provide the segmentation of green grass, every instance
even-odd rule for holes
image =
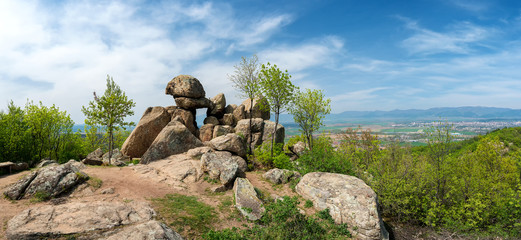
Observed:
[[[99,189],[102,186],[103,182],[100,178],[95,177],[91,176],[87,182],[89,185],[90,186],[95,190]]]
[[[50,199],[50,194],[47,192],[41,191],[37,191],[30,200],[31,203],[34,203],[46,201]]]
[[[204,203],[198,201],[196,197],[192,196],[187,196],[179,194],[168,194],[161,198],[157,198],[151,199],[154,207],[156,210],[166,223],[172,227],[184,236],[186,236],[190,239],[199,238],[203,234],[207,232],[211,229],[211,225],[217,218],[214,208]]]

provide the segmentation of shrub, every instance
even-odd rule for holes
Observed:
[[[267,141],[262,144],[262,145],[257,147],[254,151],[255,154],[254,159],[255,164],[262,167],[269,168],[275,167],[280,168],[287,169],[291,169],[292,165],[288,156],[284,153],[283,148],[283,144],[279,143],[274,145],[273,154],[273,159],[271,156],[271,142]]]
[[[325,135],[322,135],[315,140],[313,149],[307,152],[298,158],[298,165],[297,170],[303,174],[316,171],[325,172],[339,173],[344,174],[353,175],[353,171],[351,163],[344,155],[336,151],[332,145],[332,141],[331,138]]]

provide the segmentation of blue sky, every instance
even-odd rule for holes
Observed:
[[[80,108],[92,99],[92,91],[103,93],[107,74],[111,75],[129,97],[137,102],[133,119],[137,121],[147,106],[174,106],[174,100],[163,92],[169,80],[181,73],[196,76],[203,84],[209,98],[223,91],[229,103],[242,103],[227,77],[242,57],[257,54],[262,62],[271,62],[290,72],[294,84],[302,88],[322,89],[327,97],[332,100],[332,111],[337,113],[349,110],[385,110],[440,107],[481,106],[520,108],[521,98],[521,1],[420,0],[412,1],[241,1],[47,1],[0,0],[0,109],[5,109],[10,99],[22,106],[30,99],[48,105],[54,104],[71,114],[76,123],[82,123],[84,118]]]

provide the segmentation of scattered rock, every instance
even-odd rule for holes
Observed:
[[[71,189],[77,185],[88,179],[88,175],[80,171],[78,164],[84,165],[74,161],[70,161],[64,164],[55,166],[50,166],[38,169],[38,170],[27,175],[17,182],[9,187],[7,189],[4,193],[5,196],[13,200],[17,200],[26,197],[34,196],[36,194],[40,194],[40,197],[49,198],[55,197]]]
[[[208,173],[211,179],[219,179],[222,184],[228,186],[232,184],[235,179],[238,175],[243,175],[240,173],[245,171],[245,169],[240,169],[238,161],[241,161],[237,158],[233,158],[231,152],[219,151],[214,152],[208,152],[204,154],[201,158],[201,170]],[[244,163],[239,163],[242,165],[247,165]],[[241,158],[243,161],[245,160]]]
[[[200,147],[188,150],[187,155],[192,158],[200,160],[201,156],[206,153],[209,152],[213,151],[212,150],[210,147],[202,146],[204,147]]]
[[[235,203],[236,208],[240,211],[242,215],[252,221],[257,220],[261,218],[265,211],[261,200],[257,197],[257,193],[252,185],[248,179],[244,178],[239,178],[239,177],[235,179],[234,187],[233,188],[235,196],[236,204]]]
[[[101,191],[101,194],[113,194],[115,193],[115,189],[112,187],[104,189]]]
[[[147,222],[127,227],[115,234],[105,239],[108,240],[118,240],[122,239],[131,240],[153,240],[157,239],[168,240],[183,240],[183,238],[176,232],[164,224],[155,220],[152,220]]]
[[[22,212],[8,221],[6,235],[8,239],[29,239],[52,238],[58,238],[65,235],[76,234],[85,234],[96,231],[108,231],[117,227],[137,223],[150,221],[156,214],[152,208],[145,203],[136,203],[128,204],[112,202],[100,202],[82,203],[74,202],[58,205],[46,205],[27,209]]]
[[[263,176],[266,179],[275,184],[284,184],[292,180],[292,179],[296,179],[301,178],[301,176],[299,172],[295,171],[290,171],[292,170],[274,168],[266,172]]]
[[[165,90],[165,94],[171,95],[175,98],[181,97],[192,98],[205,98],[205,92],[203,87],[199,80],[192,76],[188,75],[179,75],[172,79],[167,85]]]
[[[212,124],[204,124],[199,130],[199,138],[202,142],[206,142],[211,140],[213,138],[214,126],[216,125]]]
[[[123,154],[129,156],[133,158],[140,158],[145,153],[152,143],[157,136],[161,131],[170,121],[172,114],[168,113],[167,109],[157,106],[159,107],[151,107],[147,108],[136,127],[129,136],[126,140],[122,146],[121,151]]]
[[[191,111],[180,108],[177,108],[172,116],[174,118],[178,116],[180,117],[181,121],[188,129],[191,133],[195,135],[197,128],[197,124],[195,120],[195,111]]]
[[[270,114],[269,105],[265,98],[261,97],[262,98],[257,98],[253,100],[253,106],[252,110],[253,114],[251,117],[250,113],[250,109],[251,103],[250,98],[246,99],[242,104],[245,108],[246,117],[249,118],[261,118],[264,120],[269,120],[270,118]],[[263,108],[265,109],[261,108],[261,104],[262,104],[269,107]]]
[[[214,127],[213,134],[213,138],[217,138],[217,137],[226,135],[230,133],[233,133],[234,131],[233,127],[232,127],[228,125],[218,125]]]
[[[140,163],[146,164],[150,162],[164,158],[172,155],[186,152],[190,149],[198,147],[203,146],[202,142],[198,139],[181,123],[177,121],[172,121],[160,132],[154,141],[149,148],[142,157]]]
[[[176,97],[175,100],[177,106],[188,110],[203,108],[211,108],[213,103],[209,99],[205,98],[192,98],[180,97]]]
[[[234,133],[231,133],[226,135],[215,138],[210,141],[210,144],[214,149],[224,151],[228,151],[236,154],[242,157],[246,157],[246,147],[244,146],[244,142],[242,138],[238,135]]]
[[[304,175],[296,187],[296,191],[304,198],[313,201],[315,207],[319,210],[329,209],[330,214],[337,224],[346,223],[350,231],[356,239],[388,239],[389,235],[385,228],[378,209],[378,205],[377,196],[373,190],[360,179],[352,176],[332,173],[313,172]]]
[[[214,116],[209,116],[205,118],[203,122],[204,124],[208,124],[219,125],[219,120]]]
[[[271,142],[273,133],[274,133],[275,127],[275,122],[270,121],[265,119],[264,124],[262,139],[262,142],[268,141]],[[284,143],[285,133],[284,125],[283,127],[280,123],[278,124],[277,125],[277,129],[275,133],[275,143]]]
[[[220,114],[219,115],[223,114],[226,106],[226,101],[225,97],[223,93],[219,93],[219,94],[212,98],[211,99],[212,103],[213,103],[212,107],[207,110],[207,115],[211,115],[211,116]]]
[[[17,163],[12,166],[11,165],[11,170],[16,171],[23,171],[29,169],[29,167],[28,163],[22,162],[21,163]]]
[[[222,125],[226,125],[233,126],[234,124],[234,119],[233,114],[231,114],[227,113],[229,114],[224,114],[222,118],[222,119],[219,120],[219,123]]]
[[[288,147],[289,150],[294,154],[298,156],[301,156],[306,150],[306,144],[304,142],[300,141],[296,142],[298,143],[292,144],[294,145]]]

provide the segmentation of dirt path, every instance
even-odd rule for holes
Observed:
[[[214,193],[210,190],[219,184],[208,182],[202,179],[196,182],[187,183],[186,189],[181,190],[156,179],[144,177],[135,171],[130,167],[97,167],[89,166],[83,171],[94,179],[100,179],[102,182],[101,188],[97,189],[85,185],[78,188],[71,194],[65,198],[67,202],[119,201],[127,202],[130,201],[145,201],[150,203],[152,198],[160,198],[168,194],[178,193],[179,194],[197,196],[198,200],[214,207],[219,212],[219,221],[214,224],[214,228],[219,229],[234,227],[240,227],[244,222],[240,220],[233,206],[223,207],[222,203],[225,201],[233,201],[233,191],[231,190],[221,193]],[[28,199],[13,201],[2,198],[0,200],[0,239],[5,239],[5,234],[8,220],[20,213],[27,208],[44,205],[52,205],[51,201],[35,203]],[[291,190],[288,185],[274,185],[264,180],[262,177],[263,172],[248,172],[247,177],[254,186],[269,197],[274,198],[284,196],[296,196],[297,194]],[[10,175],[0,176],[0,191],[3,192],[7,186],[15,182],[29,172],[27,171]],[[115,193],[102,194],[102,191],[113,187]]]

